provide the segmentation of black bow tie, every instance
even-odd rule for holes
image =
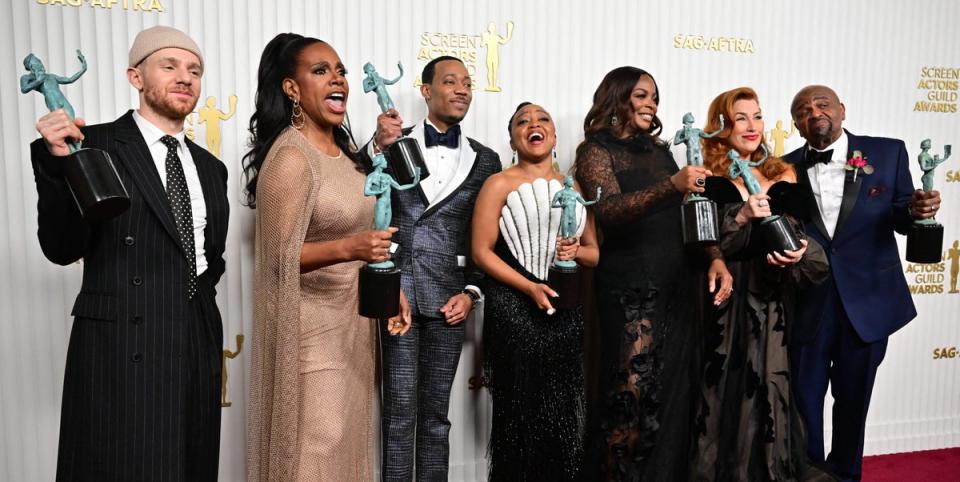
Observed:
[[[445,146],[452,149],[458,148],[461,130],[459,125],[452,126],[444,133],[439,133],[431,124],[425,124],[425,145],[427,148],[437,146]]]
[[[809,165],[813,165],[817,163],[829,164],[832,159],[833,149],[828,150],[820,152],[812,149],[807,150],[807,161]]]

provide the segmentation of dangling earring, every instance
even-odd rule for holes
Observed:
[[[304,127],[305,123],[305,119],[298,99],[291,99],[293,103],[293,107],[291,117],[290,124],[294,129],[300,130]]]
[[[616,115],[612,115],[610,119],[610,125],[613,126],[619,125],[618,124],[618,119]]]
[[[512,160],[511,165],[515,165],[517,162],[517,152],[518,151],[514,150],[512,152]]]

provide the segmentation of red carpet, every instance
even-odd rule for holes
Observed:
[[[909,482],[913,481],[934,482],[955,482],[960,481],[960,447],[947,449],[902,453],[864,457],[862,466],[863,482]]]

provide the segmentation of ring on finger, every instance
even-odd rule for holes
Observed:
[[[695,185],[699,187],[704,187],[705,185],[705,178],[703,177],[699,177],[695,179]]]
[[[766,200],[761,200],[758,202],[758,206],[762,207],[766,207],[768,204]]]

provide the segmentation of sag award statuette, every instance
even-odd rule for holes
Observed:
[[[933,218],[914,220],[907,237],[906,260],[915,263],[936,263],[941,261],[944,232],[944,227]],[[919,164],[923,174],[921,178],[922,187],[925,192],[930,192],[933,188],[934,171],[937,166],[947,160],[951,154],[951,145],[944,145],[944,157],[940,159],[938,155],[931,156],[928,152],[932,144],[930,139],[924,139],[921,144],[921,152],[918,157]]]
[[[801,245],[793,229],[785,217],[778,215],[771,215],[759,221],[759,225],[768,250],[782,253],[787,250],[792,251],[800,249]],[[748,192],[752,195],[762,192],[759,182],[753,174],[751,168],[760,166],[766,161],[768,154],[766,147],[761,143],[760,145],[764,152],[763,156],[760,160],[753,162],[741,158],[736,150],[732,149],[728,152],[728,157],[732,162],[728,170],[728,176],[732,179],[741,177]]]
[[[71,152],[63,161],[65,179],[81,213],[88,222],[104,221],[120,215],[129,207],[130,200],[108,153],[99,149],[82,148],[78,141],[68,143]],[[24,60],[24,66],[30,72],[20,77],[21,92],[25,94],[33,90],[43,93],[46,105],[51,112],[62,108],[71,119],[75,118],[74,110],[61,91],[59,85],[72,83],[86,72],[87,64],[84,55],[77,49],[77,54],[81,64],[81,70],[69,78],[46,72],[42,61],[31,52]]]
[[[425,179],[429,176],[429,172],[424,161],[422,153],[416,140],[409,137],[402,137],[386,148],[391,171],[398,182],[405,184],[413,183],[415,167],[420,169],[420,179]],[[364,65],[363,69],[366,75],[362,82],[364,93],[375,92],[382,113],[394,108],[394,104],[387,92],[386,85],[393,85],[403,76],[403,66],[398,62],[399,76],[392,80],[387,80],[381,77],[372,64],[368,62]]]
[[[576,261],[556,259],[550,267],[548,277],[548,285],[556,291],[559,297],[550,300],[555,308],[575,308],[579,301],[579,270]],[[587,202],[573,187],[574,183],[573,177],[568,175],[564,180],[564,188],[557,192],[552,199],[551,208],[561,208],[560,235],[563,240],[570,239],[576,236],[578,230],[577,205],[589,206],[599,201],[601,194],[601,188],[597,188],[595,200]]]
[[[400,271],[390,259],[382,262],[367,264],[360,269],[359,278],[359,315],[375,319],[386,319],[399,314]],[[392,218],[391,197],[392,189],[405,190],[416,186],[420,180],[420,168],[414,168],[412,182],[406,185],[401,185],[389,174],[384,172],[387,163],[382,153],[378,153],[373,160],[373,171],[365,177],[364,196],[376,196],[374,224],[376,230],[385,230],[389,227]]]
[[[681,213],[683,240],[685,246],[699,246],[717,244],[719,237],[719,229],[716,202],[691,191],[686,197],[681,206]],[[693,127],[694,119],[692,113],[686,113],[682,118],[683,126],[674,136],[672,144],[676,145],[682,142],[687,145],[687,164],[691,166],[702,166],[703,162],[700,139],[713,137],[724,130],[724,116],[720,114],[720,126],[718,130],[712,133],[706,133],[701,129]],[[700,178],[696,180],[698,186],[703,187],[707,184],[705,178]]]

